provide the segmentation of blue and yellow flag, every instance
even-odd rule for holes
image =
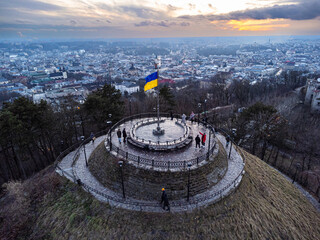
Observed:
[[[158,86],[158,74],[159,73],[155,72],[149,75],[145,78],[146,82],[145,86],[144,87],[144,91],[146,91]]]

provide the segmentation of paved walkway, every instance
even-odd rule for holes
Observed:
[[[228,169],[223,179],[217,184],[205,192],[192,197],[190,197],[189,203],[184,199],[172,201],[170,202],[171,212],[191,211],[193,209],[211,204],[230,194],[239,184],[242,178],[244,164],[242,159],[238,152],[237,153],[233,147],[230,160],[228,162]],[[108,202],[110,205],[136,211],[157,212],[164,212],[157,201],[147,201],[130,198],[123,199],[121,194],[104,187],[91,173],[85,164],[85,160],[83,148],[81,148],[79,157],[74,166],[74,174],[76,175],[76,179],[81,179],[81,182],[84,183],[85,189],[101,201]],[[72,171],[72,160],[76,151],[74,151],[66,156],[59,165],[59,167],[68,172]],[[86,144],[86,152],[88,159],[93,151],[101,142],[105,140],[106,136],[101,136],[95,140],[94,144],[90,143]],[[225,146],[225,138],[221,135],[217,133],[217,137],[221,143]],[[56,171],[62,175],[60,170]]]
[[[203,155],[208,151],[209,143],[209,131],[202,124],[198,125],[195,121],[192,125],[190,121],[187,121],[187,125],[190,127],[193,134],[193,140],[198,134],[201,139],[199,132],[205,133],[206,131],[207,137],[205,148],[195,148],[195,141],[192,141],[190,145],[182,149],[171,152],[160,152],[146,151],[142,149],[137,148],[124,143],[120,144],[115,131],[113,131],[111,135],[112,141],[113,146],[119,147],[122,150],[126,152],[130,152],[131,154],[152,160],[167,161],[179,161],[190,160],[199,157]],[[129,136],[129,130],[137,121],[141,121],[141,119],[136,119],[134,120],[125,122],[125,123],[120,125],[119,128],[121,131],[125,128]],[[214,137],[211,135],[210,145],[213,146],[214,142]],[[168,121],[172,121],[170,119],[164,118]]]

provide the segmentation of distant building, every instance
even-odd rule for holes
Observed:
[[[316,112],[320,113],[320,78],[316,79],[318,80],[312,79],[308,79],[307,84],[307,90],[304,103],[311,106],[311,112],[315,113]]]
[[[80,104],[84,103],[85,100],[89,92],[86,88],[79,86],[76,85],[72,86],[68,86],[58,89],[51,90],[44,93],[37,93],[33,94],[33,100],[36,104],[42,100],[46,100],[49,104],[50,103],[54,105],[59,105],[59,104],[64,98],[68,97],[72,97],[75,101],[80,103]]]
[[[49,77],[51,77],[49,78],[53,80],[66,79],[67,77],[67,73],[65,72],[59,72],[61,71],[58,72],[50,73]]]
[[[293,70],[295,67],[295,62],[289,61],[285,61],[283,64],[283,68],[286,70]]]
[[[1,78],[0,76],[0,85],[4,85],[9,83],[10,81],[4,78]]]
[[[135,83],[127,82],[122,82],[121,84],[115,85],[114,85],[116,89],[121,91],[121,92],[123,95],[125,91],[129,93],[130,94],[136,92],[140,91],[139,90],[139,85]]]

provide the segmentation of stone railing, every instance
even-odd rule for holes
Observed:
[[[158,151],[164,151],[172,149],[176,149],[181,148],[186,146],[192,142],[192,134],[188,126],[181,120],[177,119],[175,123],[175,124],[180,126],[184,131],[183,135],[178,138],[174,139],[175,140],[160,142],[162,141],[157,141],[157,142],[145,139],[137,136],[136,131],[140,127],[152,124],[157,123],[157,119],[155,118],[147,118],[142,120],[135,123],[132,127],[130,131],[130,136],[127,141],[131,144],[141,148],[153,150]],[[161,117],[160,122],[162,122],[166,121],[166,119]],[[169,117],[166,118],[169,119]]]

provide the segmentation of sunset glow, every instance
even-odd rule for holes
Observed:
[[[283,28],[291,26],[288,24],[283,24],[283,19],[274,19],[256,20],[248,19],[246,20],[230,20],[227,24],[231,26],[232,28],[237,30],[240,31],[272,31],[277,28]]]
[[[187,2],[180,0],[173,2],[169,0],[156,1],[152,0],[120,0],[116,1],[106,0],[85,0],[81,1],[75,0],[11,0],[9,1],[2,1],[0,11],[2,17],[0,21],[0,33],[3,38],[24,38],[69,37],[86,38],[88,30],[93,33],[90,37],[97,38],[142,37],[229,36],[235,36],[243,33],[265,35],[265,33],[272,35],[284,34],[297,35],[302,34],[315,35],[320,34],[320,0],[312,0],[305,2],[298,0],[232,0],[216,1],[206,0],[202,1],[192,0]],[[285,33],[280,31],[285,28]]]

